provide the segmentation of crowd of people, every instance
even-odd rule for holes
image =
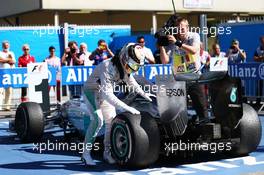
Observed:
[[[152,53],[151,49],[146,46],[146,42],[144,36],[139,36],[135,42],[139,44],[143,49],[145,57],[145,64],[171,64],[175,55],[175,50],[181,55],[187,53],[187,59],[193,58],[193,54],[197,58],[193,65],[188,63],[188,68],[196,68],[201,70],[199,71],[206,71],[209,69],[210,57],[227,57],[229,63],[242,63],[246,62],[247,55],[245,50],[241,49],[237,39],[233,39],[229,48],[226,52],[221,51],[220,45],[217,43],[213,44],[210,53],[204,49],[204,44],[200,40],[199,34],[187,32],[189,26],[187,19],[180,19],[182,33],[189,33],[176,39],[173,35],[169,36],[170,42],[175,42],[174,48],[160,46],[156,43],[156,51]],[[80,43],[78,48],[78,43],[74,41],[70,41],[61,58],[56,55],[56,49],[53,45],[48,48],[49,55],[42,61],[46,61],[49,66],[56,68],[57,72],[60,72],[61,66],[88,66],[97,65],[106,60],[114,57],[114,54],[108,46],[105,40],[101,39],[97,43],[97,48],[91,52],[88,51],[88,47],[86,43]],[[2,50],[0,53],[0,68],[15,68],[16,60],[14,53],[9,49],[10,45],[9,41],[2,41]],[[27,67],[27,64],[36,62],[35,57],[30,54],[30,47],[27,43],[22,46],[22,54],[18,59],[17,67]],[[4,110],[10,110],[12,94],[12,87],[0,88],[0,109],[4,108]],[[257,62],[264,62],[264,36],[260,36],[260,46],[256,50],[254,54],[254,60]],[[69,88],[70,94],[77,96],[81,95],[82,89],[82,85],[71,85]],[[27,88],[21,88],[21,102],[28,101],[27,96]],[[190,47],[190,41],[186,47],[185,44],[178,41],[188,41],[191,37],[194,41]],[[259,81],[259,88],[261,89],[263,85],[262,81]],[[57,96],[59,92],[59,86],[56,87],[58,88],[52,87],[54,90],[57,89]],[[60,82],[60,77],[57,77],[57,86]]]

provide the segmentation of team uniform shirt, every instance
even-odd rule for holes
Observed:
[[[128,106],[114,95],[114,90],[115,86],[123,82],[127,84],[130,88],[131,86],[135,92],[143,96],[144,92],[134,78],[132,74],[128,75],[129,74],[124,73],[124,78],[122,79],[120,78],[120,74],[116,66],[114,66],[111,60],[111,59],[104,61],[97,66],[96,67],[93,72],[89,77],[84,86],[84,89],[88,89],[93,90],[99,93],[99,96],[101,100],[105,100],[112,105],[118,108],[122,108],[124,109],[128,108]]]
[[[259,46],[256,50],[254,54],[254,56],[259,57],[264,57],[264,48],[261,46]],[[264,62],[264,60],[261,61]]]
[[[194,72],[198,72],[201,66],[200,55],[199,57],[200,45],[200,37],[198,33],[188,32],[187,34],[187,38],[181,43],[191,46],[193,46],[197,47],[197,51],[196,54],[187,53],[186,51],[173,44],[170,44],[170,45],[166,47],[167,53],[172,60],[169,62],[173,64],[173,69],[174,73],[181,73]]]
[[[239,52],[240,51],[235,51],[232,49],[229,50],[232,52],[229,53],[228,58],[228,62],[231,63],[243,63],[246,61],[244,60],[243,60]],[[242,48],[241,51],[241,52],[245,52]]]
[[[21,67],[27,67],[27,64],[32,63],[36,62],[35,61],[35,58],[33,56],[29,55],[28,56],[22,55],[23,56],[19,57],[18,62],[18,66]]]
[[[10,56],[11,56],[13,61],[15,62],[16,60],[15,61],[15,56],[13,52],[11,51],[6,52],[2,51],[0,51],[0,57],[4,59],[8,59],[9,57]],[[11,68],[15,66],[15,64],[11,65],[8,63],[0,63],[0,68]]]

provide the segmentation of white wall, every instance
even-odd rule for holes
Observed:
[[[172,5],[171,0],[76,0],[72,1],[68,0],[43,0],[43,9],[55,9],[53,8],[61,9],[84,9],[99,10],[97,9],[106,10],[127,10],[160,11],[172,11],[173,9]],[[264,14],[264,0],[213,0],[214,4],[212,9],[183,9],[183,0],[174,0],[176,7],[176,9],[183,12],[188,11],[199,11],[222,12],[244,12],[259,13]]]
[[[67,0],[0,0],[1,5],[0,8],[0,17],[10,16],[25,12],[43,9],[44,10],[78,10],[82,9],[91,10],[96,10],[119,11],[173,11],[171,0],[73,0],[75,1]],[[183,0],[174,0],[176,6],[177,12],[189,12],[193,11],[206,12],[244,12],[258,14],[264,14],[264,0],[213,0],[213,8],[209,9],[183,9]]]

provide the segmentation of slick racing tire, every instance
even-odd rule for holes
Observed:
[[[21,140],[23,142],[34,142],[39,140],[42,136],[44,132],[44,117],[43,112],[41,107],[38,103],[30,102],[24,102],[26,103],[21,103],[18,107],[16,111],[15,120],[15,129],[18,136]]]
[[[158,126],[154,118],[151,117],[149,113],[143,112],[139,115],[134,115],[130,113],[126,112],[120,114],[116,116],[112,123],[111,134],[111,152],[113,157],[120,166],[131,168],[139,168],[146,167],[151,164],[155,162],[159,157],[160,145],[160,135],[159,131]]]
[[[233,152],[235,155],[240,156],[245,155],[256,150],[258,145],[259,145],[261,138],[262,129],[261,127],[261,123],[257,113],[251,106],[247,104],[243,104],[243,116],[241,120],[239,125],[240,133],[240,143],[236,146],[233,148]]]

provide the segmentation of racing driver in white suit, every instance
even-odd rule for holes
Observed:
[[[110,137],[111,123],[113,119],[116,115],[116,108],[125,110],[134,114],[140,114],[140,112],[134,108],[129,106],[117,98],[114,94],[114,86],[122,82],[126,84],[131,90],[131,86],[135,92],[139,94],[143,97],[150,101],[153,101],[150,97],[155,95],[149,93],[145,93],[140,86],[135,80],[132,73],[137,72],[141,65],[143,67],[145,55],[142,48],[139,44],[129,43],[122,48],[119,54],[110,59],[103,62],[96,67],[91,75],[88,79],[84,86],[84,100],[87,105],[89,113],[90,118],[90,122],[86,132],[84,144],[93,144],[98,132],[102,126],[104,120],[105,124],[104,147],[104,152],[103,156],[105,161],[113,165],[115,162],[111,155],[110,148]],[[82,161],[87,165],[96,165],[90,154],[90,150],[84,149],[82,156]]]

